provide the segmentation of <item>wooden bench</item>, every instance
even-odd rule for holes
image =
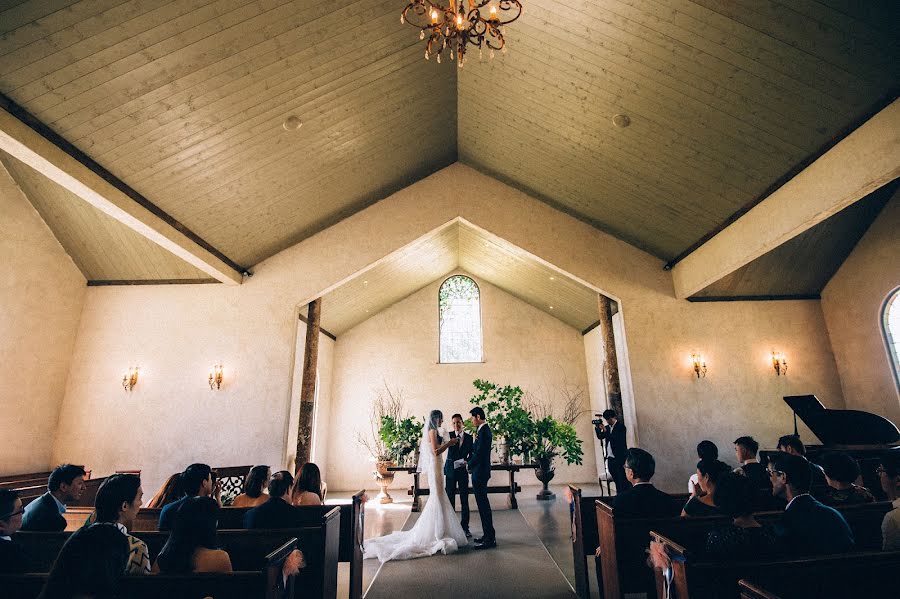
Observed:
[[[738,581],[740,599],[782,599],[777,596],[763,589],[749,581],[742,579]]]
[[[645,564],[645,551],[649,544],[651,530],[678,540],[688,547],[695,547],[704,542],[708,533],[712,528],[728,523],[729,519],[721,516],[690,518],[646,518],[616,517],[613,509],[605,499],[595,501],[597,523],[600,541],[603,596],[607,599],[620,599],[624,593],[647,593],[652,597],[655,584],[651,573]],[[885,513],[892,508],[888,501],[840,508],[854,534],[857,550],[878,550],[881,546],[881,522]],[[760,522],[773,524],[780,520],[783,511],[755,513]]]
[[[107,477],[85,479],[85,490],[80,499],[67,505],[67,507],[93,507],[100,485],[105,481]],[[20,498],[24,506],[38,498],[42,495],[47,492],[47,482],[45,481],[41,484],[17,489]]]
[[[219,599],[244,599],[248,598],[275,599],[296,596],[295,577],[291,577],[284,581],[282,573],[283,564],[288,555],[297,547],[297,539],[291,538],[262,558],[262,567],[249,571],[237,570],[231,573],[170,575],[126,576],[122,579],[119,597],[131,599],[156,599],[163,597],[170,599],[202,599],[208,597]],[[0,575],[0,588],[5,599],[33,599],[38,596],[49,577],[48,573],[19,575]],[[67,533],[29,533],[37,535],[64,535]]]
[[[897,571],[900,567],[900,552],[860,551],[822,556],[769,558],[743,561],[705,561],[678,543],[655,532],[653,538],[664,545],[672,560],[672,579],[668,589],[663,570],[655,570],[656,595],[673,599],[737,599],[742,595],[738,582],[742,577],[754,581],[754,586],[746,589],[752,597],[782,597],[786,599],[813,599],[863,597],[867,599],[892,599],[898,597]],[[762,586],[768,591],[757,591]]]
[[[521,486],[515,482],[515,476],[519,471],[538,468],[538,464],[491,464],[491,472],[508,472],[508,485],[487,486],[488,493],[502,493],[508,495],[508,506],[512,509],[518,509],[516,494],[521,492]],[[412,512],[419,512],[421,508],[420,497],[430,495],[429,489],[420,485],[420,473],[416,466],[408,467],[398,467],[388,467],[389,472],[405,472],[413,475],[413,485],[408,489],[407,494],[413,497]],[[469,490],[470,495],[474,492],[470,485]]]
[[[0,483],[5,483],[23,480],[36,479],[46,481],[51,473],[52,472],[47,471],[43,472],[39,472],[16,474],[0,476]],[[7,488],[5,487],[0,487],[1,488]]]

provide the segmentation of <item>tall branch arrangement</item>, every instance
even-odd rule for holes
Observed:
[[[369,430],[356,433],[356,440],[377,461],[400,461],[415,450],[422,433],[424,422],[420,422],[408,413],[400,390],[392,391],[385,381],[384,388],[376,391],[370,413]]]

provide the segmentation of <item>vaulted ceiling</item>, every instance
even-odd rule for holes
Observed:
[[[424,59],[416,30],[398,22],[404,0],[257,1],[217,0],[0,0],[0,92],[237,264],[249,267],[447,164],[460,160],[668,261],[679,256],[795,172],[796,168],[895,96],[900,82],[900,3],[892,1],[800,0],[761,3],[727,0],[527,0],[522,18],[505,29],[509,52],[480,64],[472,53],[465,69]],[[207,276],[160,248],[150,248],[96,209],[66,205],[77,200],[6,157],[2,160],[89,279],[198,279]],[[616,113],[630,116],[631,126],[619,129],[611,122]],[[289,115],[302,120],[299,130],[281,127]]]

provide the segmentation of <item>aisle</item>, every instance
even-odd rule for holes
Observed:
[[[494,521],[497,532],[499,548],[477,552],[468,547],[458,553],[406,561],[387,562],[382,566],[365,595],[365,599],[404,599],[408,598],[449,599],[479,599],[483,598],[512,599],[572,599],[574,594],[569,584],[537,536],[518,510],[494,510]],[[479,523],[477,512],[473,512],[473,533],[478,534]],[[412,514],[403,529],[411,528],[419,514]]]

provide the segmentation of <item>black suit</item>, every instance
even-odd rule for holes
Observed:
[[[673,497],[657,489],[650,483],[636,485],[616,495],[611,501],[616,515],[636,517],[663,517],[674,516],[679,513],[680,508]]]
[[[482,524],[484,542],[495,542],[495,531],[493,527],[492,514],[487,491],[488,482],[491,476],[491,469],[490,458],[492,443],[492,433],[488,425],[484,424],[476,434],[476,438],[474,442],[468,464],[471,475],[473,491]]]
[[[17,544],[14,539],[10,541],[0,540],[0,573],[5,574],[18,574],[35,570],[31,566],[31,561],[23,548]]]
[[[43,495],[27,506],[23,519],[21,530],[26,531],[57,532],[64,531],[66,527],[66,520],[60,513],[58,505],[55,498],[48,492]]]
[[[595,427],[595,433],[598,439],[603,440],[607,448],[607,459],[608,469],[616,486],[616,494],[621,493],[631,487],[625,475],[624,468],[627,449],[626,426],[618,419],[614,426]]]
[[[468,498],[469,476],[465,465],[454,469],[454,462],[461,459],[467,461],[472,454],[473,442],[472,436],[463,431],[461,443],[448,448],[444,469],[445,481],[445,489],[451,504],[455,510],[455,498],[458,490],[460,496],[461,510],[461,526],[467,533],[469,529],[470,512]],[[449,432],[450,439],[457,438],[456,432]]]
[[[785,548],[792,554],[821,554],[846,552],[853,548],[854,542],[853,534],[846,520],[840,512],[823,504],[808,494],[798,496],[789,504],[776,528],[776,534],[783,540]]]
[[[244,527],[248,529],[272,529],[295,528],[303,526],[304,522],[302,515],[297,508],[293,506],[282,498],[271,498],[263,504],[247,511],[244,517]]]

